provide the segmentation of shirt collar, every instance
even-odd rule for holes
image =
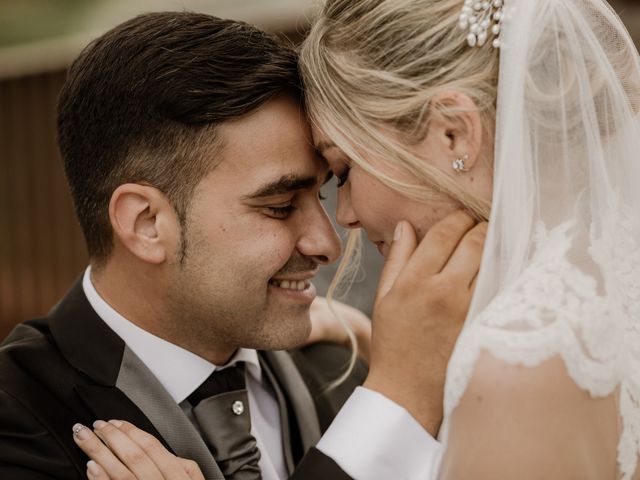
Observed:
[[[245,362],[247,366],[247,373],[259,382],[261,381],[261,369],[256,350],[242,348],[238,349],[230,361],[223,366],[218,366],[187,350],[171,343],[144,330],[122,316],[101,297],[93,285],[90,277],[91,267],[87,267],[84,274],[82,286],[89,303],[98,315],[125,343],[140,359],[154,375],[177,403],[181,403],[206,380],[213,371],[231,366],[239,362]]]

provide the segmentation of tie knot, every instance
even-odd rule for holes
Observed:
[[[187,398],[193,407],[197,406],[204,399],[218,395],[223,393],[245,389],[244,364],[240,363],[220,370],[216,370]]]

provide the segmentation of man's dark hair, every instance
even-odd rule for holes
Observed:
[[[88,45],[72,65],[59,99],[58,110],[58,141],[75,207],[91,258],[99,264],[109,256],[113,242],[108,207],[112,193],[121,184],[133,182],[150,184],[162,191],[173,205],[184,231],[189,202],[198,183],[216,164],[215,157],[219,147],[214,128],[223,122],[252,112],[278,94],[289,93],[300,99],[300,83],[297,68],[297,56],[293,49],[278,38],[245,23],[185,12],[164,12],[141,15],[116,27]]]

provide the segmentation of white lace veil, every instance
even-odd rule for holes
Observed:
[[[635,472],[640,442],[640,254],[640,66],[637,50],[619,18],[604,0],[505,0],[499,87],[493,207],[481,271],[468,319],[450,362],[445,395],[445,425],[442,438],[447,439],[447,420],[464,393],[481,349],[509,363],[534,366],[559,354],[576,384],[598,398],[618,391],[623,429],[618,451],[619,466],[625,480]]]

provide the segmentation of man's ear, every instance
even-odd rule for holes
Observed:
[[[168,222],[177,223],[176,215],[171,205],[163,194],[158,190],[151,186],[132,183],[128,183],[119,186],[112,194],[109,206],[109,214],[114,236],[130,253],[147,263],[158,264],[166,261],[173,239],[171,233],[167,228]]]
[[[481,157],[483,137],[483,122],[476,103],[467,95],[457,91],[452,90],[441,92],[433,98],[431,106],[432,110],[431,117],[428,128],[427,136],[431,149],[434,145],[430,142],[436,142],[438,149],[446,158],[438,159],[443,162],[443,166],[449,167],[454,160],[464,158],[466,170],[471,170],[477,163]]]

